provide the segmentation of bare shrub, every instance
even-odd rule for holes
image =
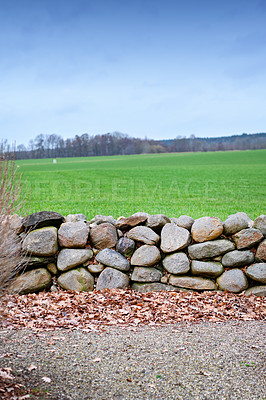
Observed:
[[[16,229],[12,224],[12,219],[15,213],[19,213],[22,209],[24,203],[21,198],[22,183],[21,176],[17,171],[15,160],[10,153],[11,152],[4,153],[3,148],[1,146],[0,155],[0,226],[0,296],[4,294],[8,289],[11,280],[24,265],[24,257],[21,253],[21,244]]]

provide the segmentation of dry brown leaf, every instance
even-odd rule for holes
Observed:
[[[160,292],[142,293],[129,290],[113,289],[108,290],[89,292],[79,292],[62,291],[23,295],[6,295],[0,306],[0,314],[2,318],[0,322],[0,328],[31,328],[38,332],[45,330],[51,330],[63,328],[74,329],[80,329],[90,331],[102,331],[107,326],[117,325],[121,326],[174,324],[181,321],[188,322],[206,321],[219,322],[227,320],[266,320],[265,298],[261,297],[238,295],[226,292]],[[53,340],[60,340],[60,336],[53,335],[50,339],[49,344],[54,344]]]
[[[14,377],[11,373],[11,369],[7,368],[0,368],[0,378],[4,379],[5,380],[13,380],[14,378]]]
[[[32,372],[30,371],[37,369],[37,365],[36,367],[34,364],[30,364],[32,365],[29,365],[28,369],[27,367],[28,371]]]
[[[52,380],[48,377],[44,376],[43,378],[42,376],[42,380],[47,383],[50,383],[51,381]]]

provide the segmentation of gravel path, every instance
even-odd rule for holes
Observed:
[[[233,321],[217,323],[206,322],[194,323],[181,323],[161,327],[115,328],[107,328],[106,332],[96,333],[72,330],[41,331],[37,333],[31,330],[0,330],[0,339],[1,367],[11,367],[13,374],[18,376],[37,393],[42,393],[39,398],[48,399],[73,400],[98,399],[104,400],[147,399],[155,400],[160,399],[227,400],[266,400],[264,350],[266,331],[264,321]],[[43,377],[51,378],[51,382],[44,382]]]

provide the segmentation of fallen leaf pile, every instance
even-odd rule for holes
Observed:
[[[81,329],[91,331],[103,330],[106,326],[129,326],[173,324],[179,322],[188,322],[207,321],[218,322],[230,320],[262,320],[266,319],[265,297],[249,296],[224,292],[168,292],[164,291],[160,292],[141,293],[129,289],[125,290],[115,289],[101,291],[87,292],[71,292],[67,291],[49,292],[42,292],[38,294],[18,295],[7,295],[3,297],[0,307],[0,327],[6,329],[32,328],[38,330],[51,330],[63,328],[70,329]]]
[[[5,400],[25,400],[31,397],[29,396],[31,395],[25,393],[30,391],[26,390],[23,385],[17,382],[14,376],[13,376],[10,368],[1,368],[0,366],[0,399]]]

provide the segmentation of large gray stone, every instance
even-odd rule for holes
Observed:
[[[148,245],[144,245],[140,247],[133,253],[131,260],[131,265],[140,266],[145,266],[147,267],[152,266],[159,262],[161,259],[160,251],[159,250],[156,246]]]
[[[109,289],[113,289],[118,288],[122,289],[126,288],[129,284],[129,277],[125,274],[118,270],[113,268],[107,267],[101,273],[98,278],[96,286],[96,290]]]
[[[130,257],[133,253],[135,249],[135,242],[131,239],[127,237],[123,236],[118,241],[116,245],[116,250],[124,256],[126,257]]]
[[[224,268],[220,262],[206,262],[196,260],[192,260],[191,267],[191,271],[193,275],[199,275],[204,277],[215,278],[219,276],[224,272]]]
[[[189,245],[191,239],[189,231],[188,230],[178,226],[173,223],[168,223],[162,228],[161,235],[161,250],[166,253],[170,253],[183,249]]]
[[[143,293],[151,292],[166,291],[178,291],[179,289],[171,285],[164,284],[159,282],[145,283],[139,283],[135,282],[132,286],[132,289]]]
[[[41,268],[37,269],[31,270],[20,275],[13,280],[10,289],[12,292],[20,294],[25,294],[37,292],[47,289],[49,289],[52,283],[52,277],[46,268]]]
[[[248,282],[246,277],[242,270],[235,268],[237,269],[232,269],[224,272],[218,279],[217,277],[217,282],[221,290],[230,291],[228,292],[238,293],[248,288]]]
[[[23,218],[17,215],[18,214],[12,214],[14,215],[9,215],[6,217],[9,225],[9,228],[17,234],[20,234],[23,230]],[[1,223],[3,222],[3,218],[1,218]]]
[[[150,215],[147,220],[145,225],[156,231],[160,231],[165,224],[171,222],[169,218],[166,216],[162,214],[157,214],[153,215]]]
[[[53,227],[45,227],[38,229],[34,230],[27,234],[23,242],[22,249],[26,252],[33,256],[50,256],[55,255],[58,249],[57,232],[57,228]]]
[[[106,248],[106,249],[101,250],[96,256],[96,261],[109,267],[115,268],[122,271],[128,271],[130,268],[130,264],[126,258],[121,254],[117,252],[114,250]]]
[[[246,275],[250,278],[256,281],[266,284],[266,263],[257,263],[250,265],[246,270]]]
[[[256,260],[258,260],[262,262],[266,262],[266,239],[262,241],[259,245],[257,249],[255,257],[256,257]]]
[[[117,228],[123,230],[127,230],[139,225],[144,224],[147,219],[147,216],[131,216],[127,218],[122,218],[118,220],[117,220],[116,224],[115,224]]]
[[[87,220],[85,215],[83,214],[70,214],[66,216],[65,221],[66,222],[84,222],[84,224]]]
[[[266,235],[266,215],[261,215],[254,220],[253,228],[258,229],[265,237]]]
[[[174,286],[180,287],[188,289],[203,290],[216,290],[217,288],[216,284],[211,280],[203,278],[198,277],[182,276],[171,275],[169,281],[169,283],[173,285]]]
[[[64,221],[64,216],[56,212],[48,211],[40,211],[42,212],[37,212],[32,214],[25,217],[22,222],[25,229],[33,228],[37,229],[38,228],[49,226],[54,226],[58,228]]]
[[[238,212],[238,213],[230,215],[226,219],[223,224],[224,230],[224,234],[228,236],[232,235],[238,232],[243,229],[247,228],[251,226],[252,221],[248,215],[246,213],[242,212]]]
[[[93,253],[92,250],[88,249],[63,249],[59,252],[57,262],[57,267],[59,271],[66,271],[68,270],[84,263],[93,257]]]
[[[204,217],[197,219],[192,226],[191,230],[191,234],[194,241],[199,242],[204,242],[209,240],[213,240],[219,237],[223,232],[223,226],[222,222],[219,218],[213,217]]]
[[[171,222],[190,231],[192,226],[194,222],[194,219],[191,217],[186,215],[182,215],[178,218],[173,217],[169,219],[172,221]]]
[[[58,232],[59,245],[62,247],[73,248],[83,248],[86,246],[88,239],[89,231],[89,225],[81,221],[79,222],[67,222],[62,224],[59,229]]]
[[[113,224],[109,223],[101,223],[103,224],[92,226],[91,225],[90,234],[90,242],[91,240],[93,246],[97,249],[102,249],[115,247],[116,244],[118,240],[117,232],[115,227]]]
[[[137,282],[159,282],[162,276],[162,273],[158,270],[156,268],[150,267],[134,267],[133,274],[132,272],[131,280]]]
[[[105,223],[109,223],[114,225],[116,222],[116,221],[113,217],[113,216],[96,215],[94,219],[96,224],[99,225]]]
[[[140,216],[148,218],[150,215],[149,213],[143,212],[137,212],[131,215],[134,216],[139,217]]]
[[[221,239],[219,240],[209,241],[201,243],[199,243],[189,246],[188,249],[189,255],[191,259],[207,259],[219,256],[224,254],[235,249],[235,248],[234,244],[230,241],[225,239]]]
[[[8,262],[9,264],[14,262],[14,258],[12,262],[10,258],[17,257],[17,261],[19,262],[18,258],[21,252],[22,246],[19,235],[14,231],[9,228],[9,222],[7,217],[2,215],[0,210],[0,245],[1,250],[0,255],[1,258],[5,258],[9,260]],[[0,274],[3,270],[4,273],[4,264],[1,260]],[[0,204],[0,208],[1,210],[1,202]],[[1,159],[0,162],[1,165]],[[1,178],[1,172],[0,175]],[[1,281],[1,276],[0,280]],[[0,284],[1,287],[1,282]]]
[[[70,270],[70,271],[62,273],[58,278],[57,280],[59,285],[64,289],[68,290],[81,291],[93,291],[94,287],[94,279],[92,275],[85,268],[81,267],[79,268]]]
[[[166,271],[172,274],[178,275],[180,274],[184,274],[188,272],[190,268],[190,263],[188,258],[186,254],[182,252],[177,252],[179,253],[174,253],[166,256],[163,260],[163,266]]]
[[[263,234],[258,230],[253,228],[248,228],[240,231],[232,236],[232,238],[236,244],[238,250],[250,248],[260,243],[263,238]]]
[[[248,295],[262,296],[266,296],[266,285],[263,285],[259,286],[255,286],[250,288],[245,291],[245,295],[250,296]]]
[[[144,226],[136,226],[126,233],[127,237],[133,240],[141,242],[150,245],[156,244],[159,242],[160,238],[151,228]]]
[[[235,250],[228,253],[223,256],[222,261],[223,266],[228,267],[243,267],[247,265],[252,264],[254,261],[254,255],[251,251],[247,250],[239,251],[240,250]]]

